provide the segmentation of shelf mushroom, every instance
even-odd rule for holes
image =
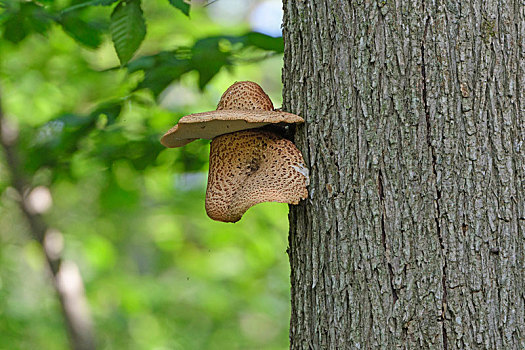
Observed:
[[[274,110],[271,100],[258,84],[248,81],[241,81],[230,86],[222,96],[216,110],[207,112],[192,114],[185,116],[161,138],[161,143],[169,148],[180,147],[198,138],[211,139],[209,173],[205,204],[207,215],[214,220],[225,222],[235,222],[241,219],[242,215],[253,205],[264,202],[275,202],[298,204],[300,200],[307,198],[308,172],[301,153],[291,141],[274,132],[260,128],[270,124],[292,124],[304,122],[303,118],[294,114]]]

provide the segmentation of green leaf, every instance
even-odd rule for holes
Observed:
[[[237,55],[248,48],[252,48],[279,53],[283,53],[283,42],[282,37],[272,37],[261,33],[249,32],[239,36],[227,36],[223,35],[204,38],[199,40],[190,48],[182,48],[172,51],[161,52],[155,55],[141,57],[127,64],[128,73],[132,73],[139,70],[144,71],[144,80],[138,84],[137,89],[147,88],[151,90],[156,97],[168,86],[174,81],[178,80],[184,74],[193,70],[198,72],[199,79],[198,84],[200,89],[204,88],[223,67],[231,71],[237,59]]]
[[[199,80],[198,84],[201,91],[207,84],[220,70],[224,66],[231,64],[231,52],[221,50],[220,44],[224,40],[228,40],[224,37],[212,37],[198,40],[192,48],[192,53],[191,64],[195,70],[197,70],[199,74]],[[232,42],[232,39],[227,41]]]
[[[101,161],[108,165],[112,164],[116,161],[124,159],[128,159],[135,169],[142,170],[154,162],[158,155],[164,148],[159,141],[159,134],[143,133],[139,139],[130,139],[126,133],[120,128],[114,128],[110,130],[100,132],[91,139],[93,148],[91,152],[95,156]]]
[[[33,130],[28,130],[26,136],[21,139],[26,142],[23,146],[27,149],[25,164],[26,170],[30,173],[34,172],[42,166],[61,167],[67,169],[71,158],[79,149],[81,142],[89,136],[97,127],[97,122],[103,115],[106,120],[106,126],[114,124],[121,111],[121,101],[116,100],[104,103],[100,105],[94,111],[87,115],[66,114],[56,118]]]
[[[138,70],[143,70],[145,74],[144,79],[137,87],[137,89],[141,89],[146,88],[151,90],[156,97],[170,84],[174,81],[178,80],[184,74],[191,70],[192,68],[188,59],[183,57],[179,58],[180,55],[174,51],[169,51],[150,56],[141,57],[131,62],[127,65],[128,71],[131,73]]]
[[[85,2],[91,6],[107,6],[111,5],[119,0],[95,0],[91,1]]]
[[[110,30],[115,49],[122,65],[126,64],[131,58],[142,42],[146,33],[146,27],[141,6],[140,0],[131,0],[129,1],[123,1],[118,4],[111,15],[111,19]]]
[[[101,36],[102,32],[97,26],[92,23],[86,22],[75,15],[69,14],[63,16],[60,20],[60,24],[61,24],[65,32],[78,42],[88,47],[93,48],[97,48],[101,44],[102,40]]]
[[[28,2],[22,2],[18,6],[14,6],[5,12],[4,17],[5,22],[3,23],[4,29],[3,37],[7,40],[16,43],[22,41],[25,37],[33,32],[35,32],[43,34],[48,30],[54,17],[41,6]]]
[[[190,3],[187,2],[183,0],[169,0],[170,4],[174,7],[178,9],[182,12],[187,16],[189,16],[190,7]]]
[[[265,34],[256,32],[250,32],[245,35],[247,43],[247,45],[252,45],[258,48],[269,51],[273,51],[279,53],[284,53],[284,43],[282,37],[275,37],[269,36]]]
[[[4,39],[16,44],[23,40],[27,36],[28,32],[27,28],[24,24],[23,19],[19,16],[13,16],[5,21],[4,26],[4,30],[3,37]]]
[[[110,101],[102,104],[89,115],[95,119],[99,118],[101,115],[105,115],[107,119],[107,125],[110,125],[114,123],[120,114],[122,109],[121,101],[115,100],[117,101]]]
[[[119,0],[90,0],[92,1],[87,1],[77,4],[76,4],[65,9],[60,13],[64,14],[73,11],[92,6],[109,6],[118,1]]]

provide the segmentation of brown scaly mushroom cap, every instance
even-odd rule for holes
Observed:
[[[261,127],[265,125],[279,123],[300,123],[304,122],[303,118],[294,114],[274,110],[271,100],[259,85],[250,81],[241,81],[233,84],[223,94],[215,111],[191,114],[181,118],[178,123],[161,138],[161,142],[164,146],[172,148],[182,146],[199,138],[212,139],[220,135],[233,132]]]
[[[247,210],[254,205],[263,202],[277,202],[293,204],[298,204],[300,200],[307,198],[308,194],[306,187],[309,181],[308,172],[301,153],[292,142],[272,132],[257,130],[248,130],[222,135],[213,139],[211,143],[208,184],[206,194],[206,210],[209,217],[215,220],[226,222],[237,222]]]

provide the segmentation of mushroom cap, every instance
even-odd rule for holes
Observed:
[[[170,129],[160,140],[163,145],[171,148],[180,147],[199,138],[212,139],[220,135],[248,129],[257,128],[270,124],[285,123],[300,123],[304,122],[303,118],[295,114],[273,110],[273,105],[269,97],[258,84],[248,81],[235,82],[228,88],[222,96],[215,111],[204,112],[192,114],[182,117],[175,126]]]
[[[307,198],[308,194],[306,187],[309,182],[308,172],[301,153],[292,142],[272,132],[259,130],[248,130],[222,135],[214,138],[211,143],[209,172],[205,206],[208,216],[214,220],[226,222],[237,222],[249,208],[256,204],[264,202],[277,202],[293,204],[298,204],[300,200]]]

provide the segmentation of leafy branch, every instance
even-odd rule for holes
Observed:
[[[141,0],[92,0],[80,3],[55,12],[37,2],[13,0],[1,0],[0,4],[4,11],[0,16],[0,23],[4,25],[3,38],[14,43],[19,43],[32,33],[44,34],[53,23],[61,25],[65,32],[82,45],[92,48],[98,47],[102,41],[101,37],[103,33],[102,27],[99,23],[86,21],[82,17],[82,11],[90,7],[101,6],[111,6],[117,3],[110,16],[110,31],[116,52],[122,65],[126,64],[140,46],[146,35],[146,24],[141,7]],[[171,5],[189,17],[190,3],[183,0],[168,0]]]
[[[154,55],[140,57],[127,64],[128,71],[132,73],[140,70],[144,72],[144,79],[138,84],[137,89],[150,89],[156,97],[171,83],[178,80],[185,74],[192,71],[197,71],[199,76],[198,86],[202,90],[214,76],[223,68],[231,67],[244,60],[238,58],[240,53],[249,49],[263,50],[269,53],[278,54],[282,53],[284,49],[282,38],[276,38],[261,33],[250,32],[239,36],[218,36],[201,39],[195,42],[193,46],[188,48],[180,48],[170,51],[163,51]],[[260,60],[259,56],[253,60]]]

